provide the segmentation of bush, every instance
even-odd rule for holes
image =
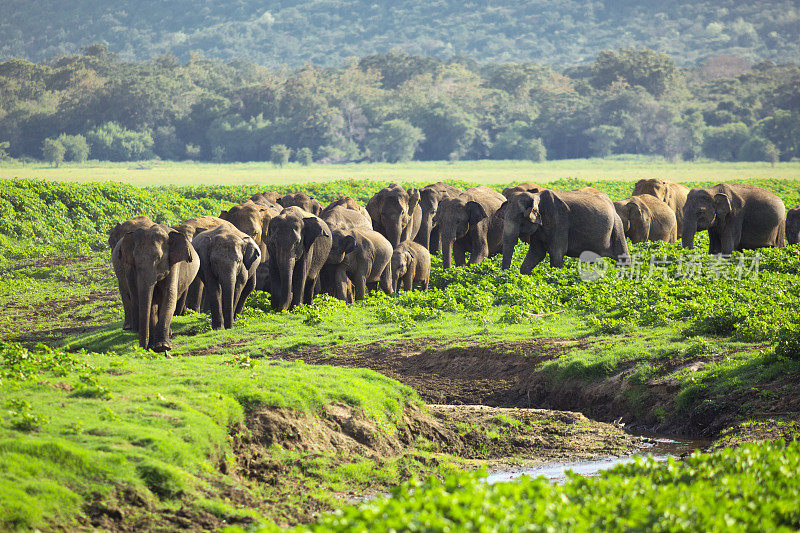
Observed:
[[[793,324],[779,330],[776,336],[777,340],[775,347],[775,354],[784,357],[789,359],[800,360],[800,325]]]
[[[281,144],[282,145],[273,145],[270,149],[270,161],[275,165],[282,167],[288,163],[291,154],[291,150],[286,146]]]
[[[313,161],[313,157],[312,150],[307,147],[303,147],[297,151],[296,159],[302,166],[306,166],[310,165]]]
[[[44,160],[50,162],[53,166],[58,167],[64,160],[66,150],[63,144],[58,139],[46,138],[42,144],[42,155]]]
[[[393,119],[385,122],[378,127],[370,130],[367,147],[371,161],[396,163],[410,160],[413,156],[419,145],[425,138],[422,130],[401,119]]]
[[[85,137],[82,135],[72,135],[62,134],[56,139],[65,147],[65,160],[82,163],[86,161],[89,157],[90,149]]]
[[[86,137],[91,147],[91,152],[94,158],[103,160],[116,161],[137,161],[152,158],[154,142],[150,132],[139,132],[128,130],[113,122],[109,122],[90,131]]]

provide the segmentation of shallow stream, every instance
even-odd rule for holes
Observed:
[[[487,476],[486,481],[490,484],[511,481],[523,475],[534,477],[543,476],[554,483],[563,483],[566,479],[566,471],[570,470],[580,475],[589,477],[599,475],[599,473],[620,464],[632,462],[635,456],[652,456],[655,460],[663,461],[670,457],[679,457],[690,454],[697,449],[704,449],[709,445],[708,441],[680,439],[649,435],[638,435],[645,438],[644,445],[633,454],[620,457],[605,457],[592,460],[569,462],[550,462],[531,467],[524,467],[493,472]]]

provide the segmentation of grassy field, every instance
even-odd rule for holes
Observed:
[[[179,185],[277,185],[293,183],[326,182],[344,179],[418,181],[457,180],[487,184],[503,184],[522,181],[546,182],[559,179],[612,180],[634,181],[643,178],[661,178],[676,181],[720,181],[738,179],[800,179],[800,162],[770,163],[730,163],[711,161],[673,163],[648,157],[560,160],[537,163],[525,161],[493,161],[413,162],[398,164],[372,163],[301,166],[293,162],[282,169],[266,162],[221,164],[186,162],[171,162],[113,163],[92,161],[82,164],[65,163],[56,169],[44,163],[24,164],[7,162],[0,165],[0,178],[36,178],[74,182],[115,181],[140,186]]]
[[[249,530],[299,524],[318,530],[402,530],[516,529],[525,524],[556,524],[556,529],[640,529],[708,530],[800,527],[797,445],[779,440],[800,440],[800,286],[800,247],[760,250],[758,276],[735,277],[739,258],[751,265],[755,252],[740,253],[721,271],[704,252],[708,236],[699,234],[695,250],[683,250],[679,244],[651,243],[630,246],[642,265],[641,278],[633,279],[611,264],[604,279],[581,282],[574,259],[557,271],[543,261],[529,277],[518,274],[525,246],[519,244],[511,270],[500,270],[500,256],[471,267],[443,270],[435,257],[430,290],[387,296],[379,292],[352,306],[324,296],[291,312],[271,312],[266,294],[254,292],[232,330],[212,331],[206,313],[190,313],[173,321],[175,356],[171,361],[139,349],[134,334],[121,330],[121,307],[109,263],[105,231],[117,221],[143,212],[164,224],[218,211],[258,191],[259,186],[137,187],[118,184],[77,184],[0,180],[0,478],[0,529],[218,529],[233,524]],[[562,489],[539,479],[489,488],[466,470],[497,460],[519,464],[523,450],[536,460],[625,452],[634,442],[617,427],[585,418],[637,428],[718,440],[713,453],[662,465],[641,461],[594,479],[571,478]],[[325,202],[346,193],[363,202],[379,185],[369,181],[322,183],[299,185]],[[427,404],[502,406],[481,419],[448,418]],[[800,192],[795,181],[770,179],[754,182],[777,193],[789,207],[800,203]],[[630,181],[602,180],[596,185],[616,200],[630,193]],[[706,276],[682,279],[676,265],[697,260]],[[650,258],[674,263],[665,273],[648,275]],[[564,179],[553,186],[568,188],[586,183]],[[745,443],[763,439],[777,442],[756,447]],[[530,407],[556,409],[525,415]],[[362,505],[352,504],[375,495],[380,499]]]

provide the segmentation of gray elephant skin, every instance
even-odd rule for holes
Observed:
[[[633,196],[614,203],[616,211],[622,221],[625,234],[634,244],[649,241],[662,241],[673,243],[677,241],[678,234],[677,229],[677,221],[673,210],[664,202],[648,194],[649,195]]]
[[[372,220],[373,229],[386,237],[394,248],[406,240],[413,240],[417,234],[421,225],[422,213],[419,203],[420,197],[419,190],[406,191],[403,187],[397,184],[391,184],[376,193],[368,202],[366,208]]]
[[[261,261],[261,250],[253,239],[231,225],[226,223],[200,233],[193,239],[192,244],[198,254],[200,262],[199,276],[205,288],[211,311],[212,329],[230,329],[236,316],[240,313],[247,298],[254,288],[256,280],[256,271]]]
[[[433,253],[441,253],[441,245],[440,230],[438,226],[434,224],[434,218],[437,212],[439,203],[445,198],[457,196],[464,192],[461,189],[442,182],[438,182],[427,186],[418,190],[420,198],[419,203],[421,214],[421,220],[419,230],[413,240],[420,244]]]
[[[538,193],[545,189],[545,188],[535,183],[531,182],[523,182],[518,185],[506,188],[502,191],[502,195],[507,199],[509,199],[513,196],[519,193],[524,192]]]
[[[789,210],[786,217],[785,230],[788,244],[792,245],[800,242],[800,207],[796,207]]]
[[[401,279],[405,291],[411,291],[415,282],[421,284],[423,290],[428,290],[431,266],[431,259],[429,251],[421,244],[411,241],[404,241],[393,251],[391,261],[392,288],[394,292],[398,292]]]
[[[768,191],[751,185],[722,183],[707,189],[693,189],[689,192],[683,213],[683,223],[682,243],[685,248],[693,248],[695,232],[707,230],[709,234],[709,254],[729,254],[735,251],[765,247],[783,247],[785,243],[785,206],[778,196]]]
[[[271,301],[273,309],[280,311],[289,309],[302,303],[310,304],[313,299],[316,281],[322,268],[326,261],[331,247],[331,233],[326,223],[318,217],[296,206],[292,206],[285,209],[270,221],[267,237],[267,243]]]
[[[148,228],[140,228],[123,236],[114,249],[112,256],[114,271],[118,274],[121,292],[127,292],[130,302],[131,323],[138,330],[140,346],[158,352],[165,352],[172,349],[171,336],[171,322],[179,299],[195,278],[199,269],[199,257],[185,235],[171,228],[161,225],[153,225]]]
[[[649,179],[641,179],[636,183],[632,194],[633,196],[650,195],[655,197],[667,204],[674,211],[676,218],[678,235],[682,235],[683,227],[683,211],[687,198],[690,189],[683,185],[671,181],[654,178]]]
[[[141,215],[117,224],[109,231],[109,244],[112,250],[112,266],[118,281],[118,287],[123,305],[124,315],[123,330],[138,330],[138,324],[133,324],[131,306],[132,306],[131,295],[127,287],[127,276],[122,269],[122,262],[115,259],[116,254],[115,249],[120,240],[127,234],[141,228],[144,229],[151,227],[154,223],[150,218],[145,215]]]
[[[528,274],[549,254],[551,267],[562,268],[564,256],[579,257],[584,251],[591,251],[602,257],[618,258],[629,255],[621,219],[616,213],[613,203],[604,195],[580,191],[559,191],[545,190],[540,193],[518,193],[503,208],[504,224],[502,268],[506,269],[510,267],[514,249],[519,237],[531,244],[521,267],[521,273]]]
[[[434,221],[440,227],[443,267],[450,268],[453,263],[457,266],[466,265],[466,252],[470,253],[469,264],[478,264],[488,257],[502,251],[503,221],[494,216],[506,200],[501,194],[484,186],[467,189],[460,196],[444,198],[439,204]]]
[[[231,223],[218,217],[208,216],[203,216],[191,219],[173,226],[174,229],[184,234],[190,242],[199,234],[210,229],[216,228],[221,225],[226,225],[235,229]],[[176,309],[176,315],[184,315],[187,309],[191,309],[197,311],[201,309],[203,298],[203,292],[204,284],[199,274],[192,283],[189,288],[180,299]]]
[[[349,302],[363,300],[368,288],[372,289],[377,285],[388,294],[392,294],[390,262],[393,250],[388,240],[381,234],[373,230],[361,227],[349,229],[336,229],[332,231],[332,243],[324,269],[330,273],[325,277],[333,282],[333,292],[335,297]],[[354,294],[350,295],[350,283]]]
[[[322,210],[321,204],[314,198],[302,192],[301,192],[284,195],[277,200],[277,203],[284,208],[293,206],[298,207],[315,215],[319,215]]]

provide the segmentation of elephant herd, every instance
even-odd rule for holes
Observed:
[[[441,182],[417,189],[392,184],[378,191],[364,207],[349,197],[341,197],[324,208],[316,199],[301,192],[283,195],[273,191],[255,194],[247,201],[220,213],[219,217],[203,216],[169,227],[140,216],[116,225],[109,233],[112,261],[124,307],[124,328],[138,332],[141,347],[164,353],[172,348],[170,326],[173,314],[210,309],[213,329],[229,329],[253,289],[270,292],[272,308],[279,311],[310,303],[318,292],[350,302],[363,299],[368,291],[379,288],[388,294],[413,288],[415,283],[428,290],[432,253],[441,254],[444,268],[479,263],[488,257],[502,253],[502,268],[509,269],[515,245],[521,240],[530,244],[520,272],[527,274],[548,255],[551,267],[563,267],[564,256],[575,257],[588,250],[603,257],[620,258],[628,255],[627,237],[633,243],[661,240],[675,243],[680,234],[684,247],[692,248],[696,231],[709,231],[709,252],[726,254],[748,248],[783,246],[785,235],[791,245],[800,240],[800,207],[786,213],[783,202],[771,192],[749,185],[720,184],[708,189],[693,189],[657,178],[637,181],[631,197],[615,202],[592,186],[570,191],[550,190],[529,182],[505,189],[502,194],[483,186],[463,190]]]

